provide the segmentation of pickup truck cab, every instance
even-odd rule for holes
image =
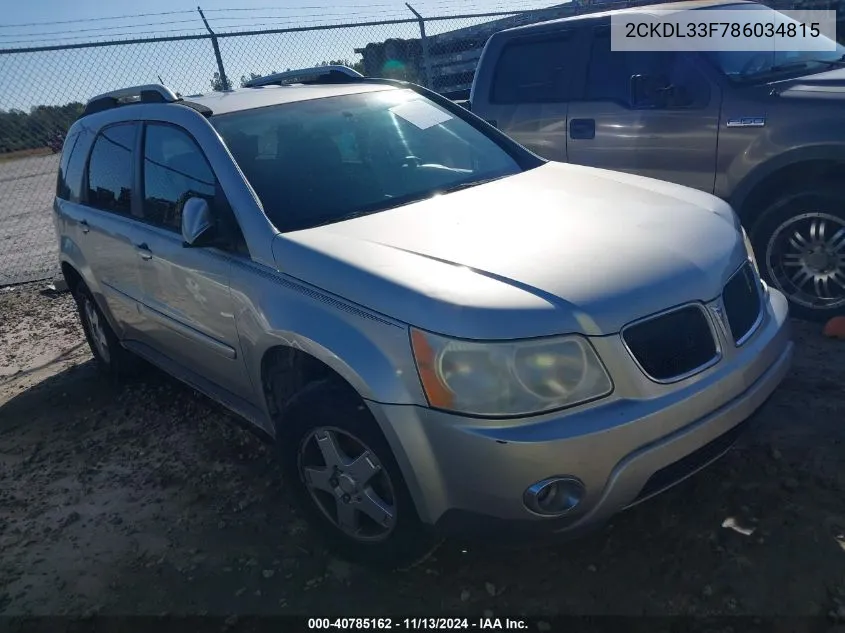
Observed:
[[[720,1],[673,3],[583,15],[509,29],[491,36],[479,61],[468,108],[543,158],[663,179],[713,194],[731,203],[747,228],[765,280],[788,296],[793,315],[820,320],[845,311],[845,114],[845,47],[832,43],[833,50],[822,52],[627,52],[611,50],[610,16],[620,11],[642,13],[667,10],[760,8],[761,20],[790,19],[755,2]]]

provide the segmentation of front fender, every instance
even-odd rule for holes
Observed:
[[[280,346],[301,350],[324,363],[345,379],[364,399],[380,403],[399,404],[425,404],[425,400],[412,356],[407,325],[373,312],[255,263],[241,262],[233,267],[232,293],[236,319],[244,360],[255,385],[262,385],[262,360],[268,350]]]
[[[825,138],[819,133],[819,138],[807,138],[809,144],[779,152],[774,150],[770,140],[757,142],[745,152],[734,159],[728,169],[723,191],[716,194],[728,200],[734,209],[740,210],[758,185],[778,171],[810,161],[845,161],[845,138],[835,140],[830,138],[833,134],[827,134]]]

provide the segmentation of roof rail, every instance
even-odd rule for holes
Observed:
[[[97,95],[88,101],[83,112],[83,116],[94,113],[133,103],[170,103],[180,100],[170,89],[160,84],[147,84],[129,87]]]
[[[349,67],[341,65],[328,65],[324,66],[294,70],[269,75],[251,80],[242,85],[249,88],[271,85],[280,85],[298,83],[342,83],[351,79],[362,78],[362,74]]]

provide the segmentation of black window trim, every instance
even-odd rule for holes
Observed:
[[[498,52],[493,73],[491,78],[487,101],[492,105],[503,106],[529,104],[561,104],[570,102],[574,99],[554,99],[533,101],[501,101],[496,99],[494,95],[496,90],[497,80],[501,71],[501,61],[507,49],[513,46],[554,41],[568,42],[575,40],[580,29],[574,26],[558,30],[516,37],[508,40],[503,44]],[[571,91],[575,84],[570,76],[570,83],[568,87]],[[577,64],[573,62],[573,68]],[[577,41],[574,42],[577,48]]]
[[[83,185],[80,192],[80,203],[92,210],[111,214],[119,217],[137,219],[133,214],[135,210],[135,200],[137,196],[135,177],[135,164],[137,160],[137,149],[139,140],[140,124],[136,119],[111,123],[103,126],[96,130],[88,151],[83,172]],[[94,206],[90,202],[88,194],[90,187],[90,164],[97,141],[104,132],[115,127],[133,125],[135,129],[134,143],[131,150],[130,159],[131,165],[129,173],[133,174],[129,213],[123,213]]]

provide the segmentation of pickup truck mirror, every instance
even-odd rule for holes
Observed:
[[[670,104],[672,95],[675,88],[669,81],[667,77],[660,75],[653,75],[637,74],[630,77],[630,105],[635,108],[658,109],[666,108]]]
[[[197,197],[191,197],[185,201],[182,211],[181,226],[182,235],[185,246],[201,246],[208,242],[208,238],[211,237],[213,225],[210,209],[208,203],[205,199]]]

